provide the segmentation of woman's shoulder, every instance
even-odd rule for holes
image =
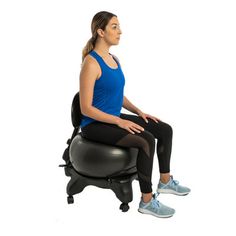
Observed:
[[[96,77],[97,78],[99,78],[101,75],[101,69],[98,63],[95,58],[94,58],[90,55],[88,55],[90,54],[86,55],[83,62],[82,61],[81,70],[81,74],[92,75]]]
[[[86,66],[91,67],[99,67],[99,65],[97,61],[92,55],[88,54],[89,55],[86,55],[82,64],[82,66],[85,66],[88,67]]]

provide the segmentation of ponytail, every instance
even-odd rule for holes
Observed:
[[[83,62],[85,58],[89,53],[90,52],[94,49],[95,45],[96,39],[95,37],[91,37],[88,41],[82,52],[82,62]]]

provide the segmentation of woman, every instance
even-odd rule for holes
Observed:
[[[91,140],[124,147],[135,147],[139,149],[137,160],[137,169],[139,182],[142,195],[141,198],[138,211],[142,213],[150,214],[159,217],[171,217],[175,212],[175,210],[161,203],[157,199],[158,193],[170,193],[180,195],[185,195],[191,192],[189,188],[179,185],[177,181],[170,175],[170,161],[172,142],[172,128],[167,124],[156,117],[143,112],[130,102],[123,92],[125,80],[118,58],[110,54],[109,50],[111,46],[119,44],[120,36],[122,34],[117,16],[108,12],[103,11],[98,13],[93,17],[91,26],[92,36],[83,50],[82,57],[82,66],[80,76],[80,100],[81,110],[83,117],[81,124],[82,135],[86,138]],[[152,185],[151,181],[153,162],[153,158],[155,150],[155,138],[158,139],[157,148],[160,176],[160,180],[158,185],[156,194],[152,194]],[[123,114],[121,112],[122,106],[137,115]]]

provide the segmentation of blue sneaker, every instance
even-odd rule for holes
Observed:
[[[145,203],[141,200],[139,204],[139,207],[138,211],[145,214],[149,214],[158,217],[163,218],[172,217],[175,212],[175,210],[167,206],[166,206],[160,202],[155,198],[157,198],[157,194],[154,194],[151,200],[147,203]]]
[[[168,183],[167,184],[163,184],[160,180],[157,188],[157,192],[160,193],[169,193],[182,196],[185,195],[187,195],[191,190],[189,188],[179,185],[179,183],[178,181],[173,179],[173,176],[170,176],[170,179]]]

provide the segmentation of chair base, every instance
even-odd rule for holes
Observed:
[[[119,208],[124,212],[128,211],[129,208],[128,203],[132,201],[133,200],[132,181],[137,178],[137,173],[129,174],[124,176],[120,176],[108,178],[94,178],[86,176],[83,175],[79,173],[70,165],[66,165],[65,168],[65,172],[66,176],[70,176],[71,178],[67,185],[67,192],[68,196],[67,198],[68,204],[72,204],[74,202],[73,195],[82,192],[85,187],[89,185],[93,185],[101,188],[110,189],[114,192],[116,196],[122,203]]]

